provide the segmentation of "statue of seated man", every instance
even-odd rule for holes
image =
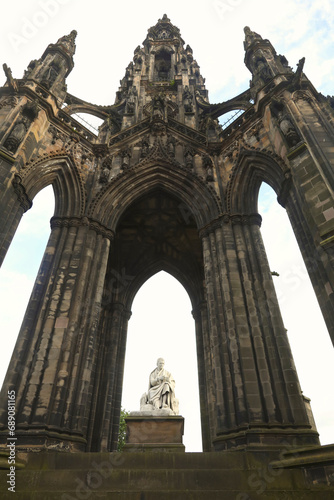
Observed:
[[[141,411],[150,410],[170,410],[171,413],[178,414],[178,401],[175,397],[175,382],[170,372],[164,369],[165,362],[163,358],[159,358],[157,361],[157,366],[151,373],[149,377],[149,385],[148,392],[143,395],[141,399]]]

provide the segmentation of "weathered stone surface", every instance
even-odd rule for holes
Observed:
[[[169,272],[183,284],[191,299],[196,330],[203,445],[205,451],[233,449],[280,449],[283,443],[314,446],[319,442],[308,403],[304,401],[279,308],[260,232],[261,217],[257,212],[258,190],[263,181],[272,186],[289,216],[329,330],[334,339],[333,203],[334,117],[330,101],[317,93],[302,71],[302,60],[294,73],[283,56],[278,56],[270,42],[246,28],[245,62],[252,74],[251,88],[224,103],[211,104],[198,65],[189,46],[185,46],[179,31],[165,15],[151,28],[142,46],[137,47],[120,85],[114,106],[96,106],[66,92],[65,79],[73,67],[75,31],[49,45],[41,58],[31,62],[23,78],[17,82],[7,69],[7,82],[0,90],[0,179],[1,183],[0,254],[3,258],[23,214],[41,188],[53,184],[57,209],[51,221],[51,234],[1,394],[0,403],[0,441],[7,443],[7,390],[16,390],[18,449],[98,452],[116,450],[117,444],[127,328],[133,299],[141,285],[160,269]],[[91,113],[105,120],[96,136],[71,117],[78,111]],[[245,112],[222,131],[217,118],[236,108]]]
[[[29,454],[26,468],[17,472],[17,485],[15,497],[21,500],[38,500],[42,498],[52,499],[95,498],[130,500],[155,500],[159,498],[166,500],[204,500],[208,498],[215,500],[254,500],[258,498],[285,500],[331,500],[333,492],[331,469],[333,465],[333,449],[316,449],[312,453],[301,450],[298,459],[299,449],[290,450],[293,460],[287,468],[284,456],[266,452],[176,453],[170,452],[138,453],[39,453]],[[2,499],[13,498],[13,493],[2,491]],[[5,475],[7,471],[0,471],[1,484],[5,484]],[[306,458],[307,453],[308,462],[302,463]]]

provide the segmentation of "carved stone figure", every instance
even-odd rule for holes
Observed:
[[[52,64],[51,64],[49,68],[47,68],[47,69],[43,75],[42,80],[42,84],[48,88],[50,88],[57,78],[59,73],[59,69],[56,65]]]
[[[187,148],[184,155],[185,161],[186,166],[190,168],[193,168],[194,158],[195,153],[191,148]]]
[[[135,110],[135,106],[137,94],[137,91],[135,86],[133,86],[130,90],[128,95],[126,107],[126,113],[130,114],[134,114]]]
[[[143,395],[140,402],[140,410],[143,411],[166,410],[173,414],[178,414],[178,401],[175,397],[175,382],[171,373],[164,368],[165,362],[163,358],[159,358],[157,361],[157,367],[150,373],[149,380],[149,385],[148,392]]]
[[[299,136],[288,114],[286,113],[282,114],[279,118],[279,125],[282,132],[285,137],[289,147],[292,147],[296,145],[300,140]]]
[[[126,169],[129,168],[130,164],[131,152],[129,148],[126,148],[125,150],[121,152],[122,162],[121,167],[122,169]]]
[[[167,145],[168,152],[171,157],[175,157],[175,138],[171,136],[171,137],[168,138]]]
[[[24,117],[16,123],[10,134],[5,141],[4,146],[9,152],[15,153],[26,134],[31,122],[28,118]]]
[[[183,94],[184,108],[186,113],[190,113],[193,112],[193,96],[191,92],[190,91],[188,86],[185,86],[185,89]]]
[[[285,138],[287,143],[289,147],[295,146],[301,139],[290,117],[288,112],[285,107],[284,103],[277,99],[273,99],[270,107],[273,114],[276,118],[278,122],[280,130]]]
[[[210,156],[205,154],[206,155],[202,155],[203,167],[205,168],[206,172],[206,180],[207,182],[211,182],[214,180],[213,173],[213,165]]]
[[[156,119],[160,119],[164,120],[165,116],[165,102],[163,96],[158,95],[153,98],[152,105],[152,120]]]
[[[140,144],[141,146],[140,159],[145,158],[148,154],[150,148],[149,143],[147,140],[143,139]]]
[[[262,78],[263,82],[265,83],[272,79],[272,74],[268,65],[264,59],[259,57],[256,61],[256,72],[259,77]]]

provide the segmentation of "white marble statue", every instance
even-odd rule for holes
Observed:
[[[175,396],[175,381],[170,373],[164,368],[165,362],[163,358],[159,358],[157,361],[157,366],[150,374],[148,392],[143,394],[140,403],[140,412],[153,412],[157,414],[163,414],[178,415],[179,411],[179,403]]]

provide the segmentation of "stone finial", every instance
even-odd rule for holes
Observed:
[[[262,36],[253,31],[247,26],[244,28],[245,38],[244,47],[246,51],[255,40],[262,40]]]
[[[168,14],[164,14],[162,18],[162,21],[165,22],[170,22],[170,20],[167,15]]]
[[[62,37],[58,39],[56,45],[61,45],[66,51],[72,55],[75,53],[75,48],[76,50],[75,43],[75,39],[77,35],[77,31],[76,30],[72,30],[70,34]]]

